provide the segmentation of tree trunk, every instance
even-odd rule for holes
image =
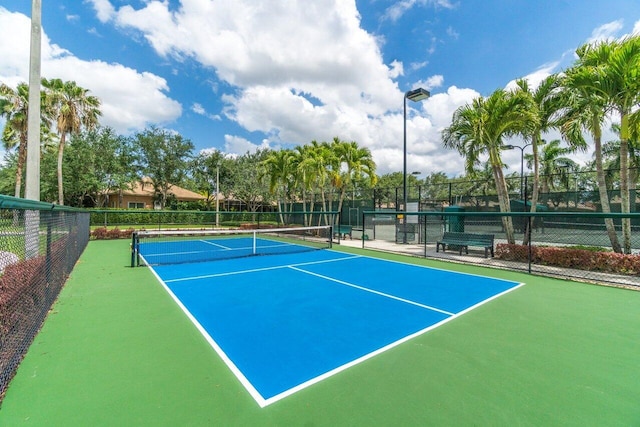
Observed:
[[[494,176],[496,183],[497,194],[501,212],[510,212],[510,202],[506,183],[501,166],[501,162],[498,162],[498,165],[492,162],[492,167]],[[511,244],[515,244],[515,239],[512,218],[509,216],[502,216],[502,223],[505,231],[507,243]]]
[[[620,164],[620,177],[621,207],[621,212],[627,215],[630,211],[629,188],[628,151],[629,120],[628,115],[623,112],[621,113]],[[629,217],[622,219],[623,250],[625,254],[631,254],[631,222]]]
[[[18,157],[16,173],[16,181],[15,190],[14,194],[16,198],[19,198],[21,194],[22,178],[24,165],[26,161],[27,147],[27,139],[25,134],[21,134],[20,139],[18,150]]]
[[[602,159],[601,138],[601,133],[598,131],[594,137],[596,170],[597,174],[597,182],[602,212],[607,213],[611,212],[603,165]],[[622,253],[622,249],[617,236],[613,219],[611,218],[605,218],[604,221],[607,233],[612,246],[613,251],[617,253]]]
[[[58,201],[59,205],[64,205],[63,175],[62,174],[63,154],[65,143],[66,138],[66,134],[62,133],[60,136],[59,146],[58,146],[57,169],[58,196]]]
[[[534,136],[532,139],[532,149],[533,157],[534,175],[533,192],[532,194],[530,212],[535,213],[537,208],[537,204],[539,196],[539,161],[538,152],[539,136]],[[522,218],[525,223],[523,241],[523,245],[529,245],[530,228],[532,224],[532,221],[527,221],[526,218]],[[523,200],[524,205],[526,210],[526,200]],[[535,221],[535,217],[531,220]]]

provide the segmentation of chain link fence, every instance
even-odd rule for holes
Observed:
[[[89,214],[83,211],[45,203],[36,202],[0,195],[0,401],[4,396],[8,385],[27,350],[41,326],[75,264],[89,241]]]
[[[452,206],[440,212],[420,212],[372,211],[363,213],[363,227],[353,229],[353,239],[360,240],[362,247],[450,261],[481,265],[604,284],[618,285],[640,289],[640,213],[622,214],[617,213],[543,212],[531,213],[467,212],[459,206]],[[467,247],[452,245],[438,246],[445,233],[460,233],[469,243]],[[477,235],[489,235],[493,240],[495,257],[486,257],[484,248],[473,244]],[[631,224],[631,233],[626,242],[621,223],[628,219]],[[625,254],[612,250],[617,244],[624,252],[625,246],[630,250]],[[612,234],[606,229],[605,220],[612,221]]]

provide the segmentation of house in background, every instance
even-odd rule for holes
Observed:
[[[103,196],[105,199],[103,205],[110,208],[161,209],[159,203],[155,201],[156,197],[152,180],[148,177],[144,177],[140,181],[133,183],[131,189],[120,191],[116,190],[106,192]],[[178,202],[191,202],[206,201],[206,197],[202,195],[172,184],[168,193],[173,195]]]

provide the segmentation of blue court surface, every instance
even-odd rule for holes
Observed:
[[[258,256],[217,261],[152,266],[157,277],[257,402],[263,407],[425,332],[520,285],[515,282],[459,273],[327,250],[282,255]]]

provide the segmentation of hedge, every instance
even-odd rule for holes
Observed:
[[[531,246],[531,258],[533,263],[537,264],[584,270],[630,275],[640,275],[640,255],[629,255],[612,252],[596,251],[584,249],[557,247],[545,247]],[[529,247],[523,245],[499,243],[496,247],[496,257],[505,260],[527,262],[529,258]]]

